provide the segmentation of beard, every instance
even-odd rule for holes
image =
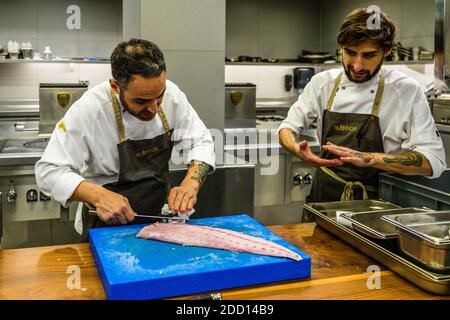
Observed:
[[[356,79],[352,76],[351,71],[355,72],[354,71],[353,66],[349,64],[349,65],[346,66],[343,61],[342,63],[344,68],[344,70],[349,80],[356,83],[362,83],[370,80],[378,73],[381,68],[383,64],[383,60],[380,61],[382,62],[380,62],[372,73],[371,74],[369,70],[362,70],[361,74],[362,72],[366,75],[362,78]]]
[[[152,121],[156,114],[154,114],[145,109],[141,111],[136,113],[137,112],[133,111],[125,101],[124,97],[123,92],[121,89],[119,93],[119,98],[120,102],[123,107],[127,111],[132,115],[140,120],[145,121]]]

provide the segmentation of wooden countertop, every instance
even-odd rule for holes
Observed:
[[[271,226],[267,227],[309,255],[312,260],[312,277],[308,279],[233,289],[221,291],[223,300],[246,299],[289,300],[300,299],[450,299],[450,297],[436,296],[420,289],[381,265],[381,289],[368,289],[367,280],[371,274],[366,272],[368,266],[379,264],[318,227],[314,223]],[[88,244],[67,245],[7,250],[0,251],[0,299],[107,299]],[[80,275],[80,287],[77,288],[76,274]]]

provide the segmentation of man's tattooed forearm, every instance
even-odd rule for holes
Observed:
[[[367,164],[373,159],[373,155],[370,153],[352,152],[350,154],[355,157],[359,158]]]
[[[211,167],[207,164],[202,162],[200,163],[191,163],[190,168],[194,167],[194,173],[191,177],[191,179],[199,183],[199,186],[203,186],[202,185],[206,179],[207,175],[210,170]]]
[[[423,163],[423,159],[421,155],[419,153],[415,152],[407,152],[399,154],[395,157],[384,157],[383,159],[385,163],[392,164],[398,164],[406,166],[410,166],[421,167]]]

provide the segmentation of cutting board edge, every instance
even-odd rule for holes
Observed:
[[[197,273],[193,277],[191,273],[170,278],[164,278],[132,282],[132,286],[128,283],[108,284],[108,290],[105,289],[108,299],[115,300],[143,300],[158,299],[207,292],[272,283],[283,281],[297,280],[311,277],[311,261],[309,257],[300,261],[289,261],[283,260],[279,262],[257,266],[251,266],[225,270],[218,270],[209,272]],[[149,284],[149,282],[154,286],[160,288],[156,294],[144,293]],[[214,286],[206,283],[211,277],[224,280]],[[267,272],[271,273],[270,281],[264,276]],[[170,287],[171,282],[176,283],[178,287],[174,288]]]

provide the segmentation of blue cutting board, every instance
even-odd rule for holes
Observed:
[[[304,259],[298,262],[288,258],[274,257],[209,248],[188,246],[137,238],[136,234],[145,224],[91,229],[89,232],[91,249],[108,299],[152,299],[183,295],[286,280],[309,277],[311,273],[311,260],[307,255],[275,234],[247,215],[237,215],[190,220],[188,224],[201,225],[229,229],[275,242],[288,248],[299,254]]]

